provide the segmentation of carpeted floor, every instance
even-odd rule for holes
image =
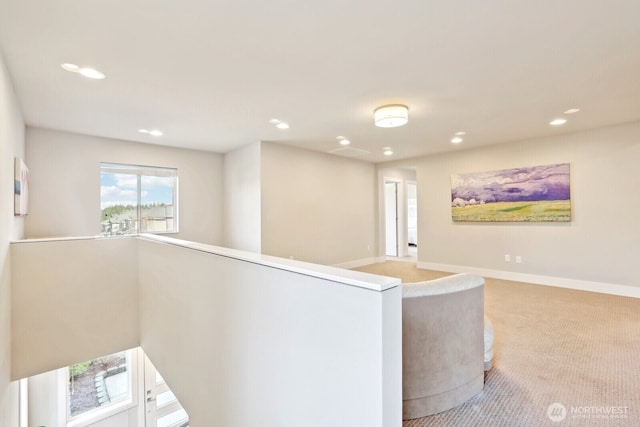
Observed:
[[[454,426],[640,426],[640,299],[622,297],[486,278],[485,297],[485,311],[494,324],[496,336],[494,347],[494,368],[486,374],[484,391],[457,408],[425,418],[405,421],[402,427]],[[387,262],[358,268],[357,270],[400,278],[405,282],[426,280],[451,274],[417,269],[414,264],[403,262]],[[547,412],[559,417],[553,422]],[[563,406],[565,417],[561,421]]]

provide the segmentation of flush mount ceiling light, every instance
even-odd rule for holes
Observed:
[[[553,126],[559,126],[564,124],[568,121],[566,119],[562,118],[558,118],[553,120],[552,121],[548,123]]]
[[[400,104],[383,105],[374,110],[374,117],[375,125],[379,127],[389,128],[390,127],[396,127],[404,125],[408,122],[408,107]]]
[[[450,143],[458,144],[462,142],[464,140],[460,137],[457,136],[455,137],[450,140],[452,142]]]
[[[100,80],[106,78],[105,74],[99,71],[92,68],[86,67],[79,67],[78,65],[70,63],[64,63],[60,66],[65,70],[71,72],[78,73],[88,78],[93,79]]]
[[[140,129],[138,131],[139,133],[148,134],[154,136],[162,136],[163,134],[163,132],[153,129],[154,130]]]

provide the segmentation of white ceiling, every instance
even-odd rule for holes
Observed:
[[[0,0],[0,46],[13,80],[28,125],[136,141],[223,152],[257,141],[275,141],[324,152],[338,148],[337,135],[349,137],[353,147],[371,152],[361,159],[376,162],[392,159],[382,155],[383,146],[393,147],[395,159],[570,132],[640,119],[640,0],[397,0],[393,2],[374,0],[268,0]],[[402,128],[382,129],[373,125],[373,108],[395,102],[410,106],[410,122]],[[61,69],[63,61],[96,68],[107,74],[106,80],[93,81]],[[550,127],[547,122],[573,107],[582,109],[562,127]],[[267,122],[274,117],[290,123],[291,129],[281,131]],[[457,147],[448,142],[455,132],[467,131],[464,142]],[[161,129],[166,135],[158,138],[136,132],[140,128]]]

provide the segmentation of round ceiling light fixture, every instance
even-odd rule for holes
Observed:
[[[374,111],[374,121],[376,126],[385,128],[402,126],[408,122],[408,108],[406,105],[398,104],[391,104],[378,107]]]

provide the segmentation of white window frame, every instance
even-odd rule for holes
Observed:
[[[126,411],[137,406],[139,401],[138,395],[140,389],[139,380],[140,350],[137,348],[126,351],[127,369],[129,385],[129,398],[93,409],[72,417],[70,413],[70,405],[68,389],[69,379],[69,368],[67,367],[58,370],[59,374],[59,381],[60,389],[59,396],[64,397],[60,399],[64,409],[58,413],[65,419],[61,424],[70,427],[84,427],[113,416],[121,412]]]
[[[100,173],[112,173],[132,175],[137,175],[137,206],[138,234],[142,233],[141,228],[142,211],[141,191],[142,193],[141,182],[142,176],[175,177],[175,184],[173,194],[173,210],[174,229],[170,231],[146,231],[143,233],[156,234],[175,234],[179,233],[179,215],[178,194],[179,182],[178,169],[166,167],[137,165],[105,162],[100,162]]]

